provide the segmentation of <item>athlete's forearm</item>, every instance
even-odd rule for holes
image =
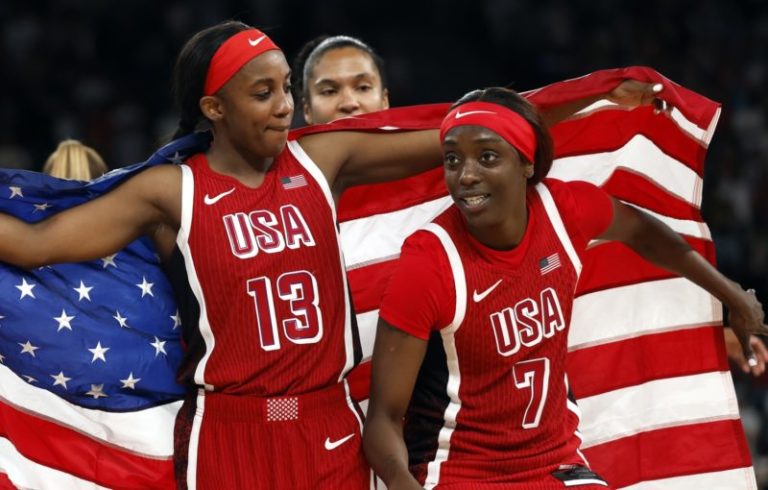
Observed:
[[[0,261],[4,262],[27,269],[30,269],[45,264],[42,261],[44,258],[40,252],[40,241],[37,232],[38,226],[27,223],[12,216],[0,212]]]
[[[379,416],[370,413],[365,425],[363,443],[366,456],[375,473],[385,482],[390,490],[414,488],[415,489],[422,488],[408,470],[408,456],[402,433],[402,422],[393,421],[384,416]]]

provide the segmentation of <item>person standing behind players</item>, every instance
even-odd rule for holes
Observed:
[[[293,63],[294,93],[302,108],[305,121],[309,124],[323,124],[339,118],[389,109],[388,92],[383,60],[372,48],[361,40],[350,36],[339,35],[337,36],[319,36],[309,41],[302,47]]]
[[[43,172],[54,177],[76,180],[87,181],[97,178],[107,172],[108,168],[99,154],[92,148],[75,139],[67,139],[60,142],[56,149],[48,158],[43,168]]]
[[[262,32],[239,22],[225,22],[197,33],[181,50],[174,74],[177,103],[182,113],[176,138],[204,127],[212,129],[213,140],[208,151],[191,156],[181,165],[160,165],[146,169],[104,195],[32,225],[0,214],[0,260],[28,269],[50,263],[83,261],[108,256],[142,235],[151,236],[165,264],[180,249],[195,316],[187,314],[183,322],[188,349],[179,372],[179,380],[191,389],[178,415],[174,439],[178,486],[194,488],[363,489],[372,486],[372,475],[361,451],[361,421],[348,395],[344,376],[359,360],[336,227],[333,192],[340,193],[348,186],[399,178],[439,165],[441,151],[436,130],[378,134],[350,131],[315,134],[286,142],[293,111],[289,68],[282,51]]]
[[[591,239],[619,240],[649,261],[688,278],[724,302],[730,310],[730,321],[747,352],[749,333],[767,333],[763,310],[752,291],[745,291],[718,272],[670,228],[648,215],[609,196],[591,183],[544,180],[552,164],[552,142],[537,110],[516,93],[499,87],[470,92],[455,104],[440,126],[444,153],[445,182],[455,204],[407,239],[383,299],[373,357],[371,397],[364,435],[364,448],[374,470],[392,490],[424,488],[477,489],[521,489],[604,488],[608,485],[589,469],[579,450],[578,411],[570,398],[565,370],[569,324],[582,255]]]

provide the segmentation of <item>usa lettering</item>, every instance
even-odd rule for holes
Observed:
[[[254,210],[249,213],[241,212],[225,215],[223,221],[233,255],[241,259],[246,259],[254,257],[260,252],[269,253],[281,253],[285,248],[296,249],[302,246],[315,246],[315,240],[310,229],[299,208],[291,204],[281,206],[278,215],[268,210]]]
[[[538,298],[525,298],[512,307],[507,307],[490,315],[492,327],[495,335],[498,352],[504,356],[509,356],[518,352],[522,346],[531,347],[540,343],[546,338],[551,338],[556,332],[561,331],[566,327],[558,297],[554,289],[548,288],[541,291]]]

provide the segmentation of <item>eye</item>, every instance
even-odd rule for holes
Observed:
[[[368,84],[362,84],[364,85],[359,85],[357,88],[358,91],[364,92],[368,92],[372,90],[373,90],[373,86]]]
[[[457,154],[453,152],[447,152],[444,156],[444,164],[447,169],[455,169],[459,163],[459,159]]]
[[[252,94],[252,96],[258,100],[263,101],[267,100],[272,95],[272,91],[269,89],[265,89]]]
[[[293,87],[292,83],[288,82],[284,85],[284,92],[287,93],[291,92],[291,91]]]
[[[318,95],[328,97],[335,95],[337,92],[337,90],[332,88],[324,88],[319,91]]]
[[[486,150],[481,153],[480,157],[480,161],[484,163],[491,163],[495,161],[498,157],[498,155],[495,151]]]

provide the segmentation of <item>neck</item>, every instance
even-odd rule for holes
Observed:
[[[250,151],[233,143],[228,139],[215,135],[206,156],[211,169],[218,173],[230,176],[238,180],[246,186],[257,187],[261,184],[266,173],[274,163],[274,158],[255,155]]]

